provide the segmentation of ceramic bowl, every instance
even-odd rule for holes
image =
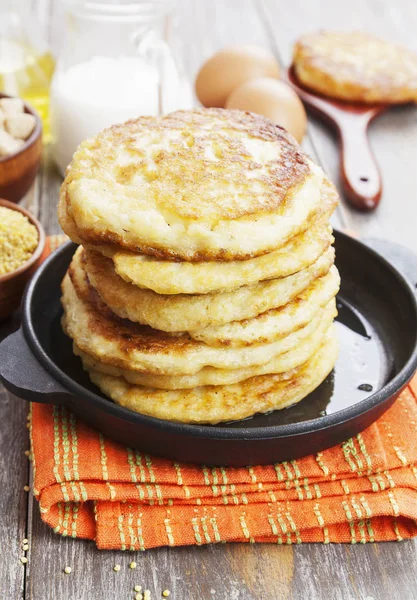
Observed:
[[[4,275],[0,275],[0,322],[9,316],[13,311],[19,307],[23,292],[26,284],[37,267],[40,263],[43,252],[45,248],[45,233],[39,221],[27,210],[13,203],[0,198],[0,205],[13,210],[20,212],[27,217],[32,224],[37,228],[39,240],[38,245],[31,257],[16,270]]]
[[[33,115],[37,121],[33,131],[22,147],[18,152],[0,158],[0,198],[4,198],[12,202],[16,202],[20,201],[30,188],[34,181],[39,168],[42,152],[42,124],[39,115],[28,104],[24,103],[25,112]],[[5,94],[0,94],[0,98],[11,97]]]

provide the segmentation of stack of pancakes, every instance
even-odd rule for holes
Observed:
[[[337,193],[320,168],[312,163],[286,131],[255,114],[216,109],[180,111],[161,118],[143,117],[109,129],[82,144],[75,153],[61,190],[59,210],[61,227],[79,246],[62,284],[63,326],[92,381],[110,398],[131,410],[168,420],[199,423],[214,423],[233,420],[289,406],[303,399],[325,379],[333,367],[338,353],[333,323],[336,313],[335,296],[339,287],[329,218],[337,203]]]

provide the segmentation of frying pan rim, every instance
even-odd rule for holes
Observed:
[[[38,269],[26,289],[22,303],[22,330],[26,341],[35,358],[45,369],[50,376],[67,390],[69,396],[80,396],[94,408],[108,413],[113,416],[144,426],[155,427],[173,434],[216,440],[263,440],[301,436],[326,430],[356,419],[389,400],[407,384],[417,367],[417,328],[413,348],[406,362],[399,372],[380,389],[366,398],[331,414],[295,423],[248,428],[202,425],[169,421],[141,414],[120,406],[100,395],[87,389],[68,375],[58,366],[44,349],[36,334],[31,308],[34,297],[42,283],[42,279],[52,264],[59,260],[73,246],[75,251],[76,244],[68,241],[50,255]],[[334,235],[354,245],[355,251],[367,252],[385,268],[393,274],[408,295],[417,321],[417,299],[413,288],[399,270],[374,249],[342,232],[335,229]]]

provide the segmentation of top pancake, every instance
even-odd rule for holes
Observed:
[[[410,101],[417,101],[417,55],[407,49],[360,32],[328,32],[322,31],[301,37],[294,47],[293,62],[297,78],[306,86],[322,94],[343,100],[370,103],[402,103]]]
[[[60,206],[60,223],[66,233],[76,241],[116,244],[126,249],[163,258],[189,260],[222,260],[245,259],[275,250],[306,228],[314,215],[321,213],[320,190],[324,173],[304,155],[295,141],[286,131],[259,115],[219,109],[198,109],[191,111],[178,111],[162,118],[144,117],[108,129],[81,144],[74,156],[61,189]]]

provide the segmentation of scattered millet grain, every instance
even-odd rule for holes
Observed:
[[[137,563],[134,561],[132,561],[129,566],[131,569],[135,569],[137,567]]]
[[[118,564],[116,564],[113,568],[113,569],[115,572],[119,572],[121,568],[122,567]]]
[[[70,574],[72,570],[73,569],[69,566],[66,566],[64,569],[64,573],[66,574]]]

